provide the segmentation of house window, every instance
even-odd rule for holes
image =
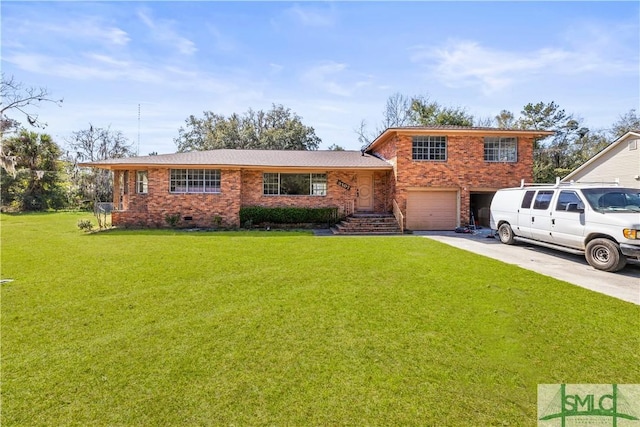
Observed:
[[[326,174],[313,174],[269,173],[263,173],[263,195],[298,195],[325,196],[327,191],[327,178]]]
[[[412,154],[412,159],[415,160],[440,161],[447,161],[447,141],[445,136],[418,136],[413,137]]]
[[[484,160],[488,162],[517,162],[517,138],[511,137],[506,138],[504,137],[484,137]]]
[[[136,188],[137,193],[142,194],[147,194],[148,192],[148,171],[137,171],[136,174]]]
[[[220,170],[202,169],[170,169],[170,193],[220,193],[221,183],[221,174]]]

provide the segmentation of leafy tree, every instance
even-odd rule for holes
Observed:
[[[36,114],[32,113],[32,108],[41,102],[52,102],[60,105],[63,100],[55,100],[50,97],[47,89],[43,88],[25,87],[22,83],[15,80],[13,76],[8,77],[2,72],[0,82],[0,164],[5,172],[8,172],[13,178],[16,167],[21,167],[16,162],[19,156],[17,152],[13,152],[10,145],[6,145],[4,140],[5,134],[10,134],[17,133],[20,128],[20,122],[17,120],[6,115],[12,113],[25,117],[31,126],[43,128],[47,124],[41,122]],[[18,188],[14,186],[14,191]],[[3,204],[6,199],[3,198]],[[16,197],[20,198],[17,194]]]
[[[179,136],[174,140],[180,152],[206,150],[222,148],[255,149],[310,150],[316,150],[321,142],[320,138],[316,136],[313,127],[305,126],[302,122],[300,117],[281,105],[273,105],[271,110],[265,112],[261,110],[257,111],[250,109],[242,115],[234,114],[228,117],[207,111],[203,113],[205,117],[199,118],[192,115],[185,120],[186,126],[179,129]]]
[[[619,118],[612,126],[611,133],[612,131],[612,140],[616,140],[625,134],[630,131],[640,131],[640,117],[636,113],[636,109],[632,109],[624,115],[620,115]]]
[[[573,117],[569,115],[553,101],[549,103],[539,102],[535,104],[530,103],[524,106],[520,118],[517,122],[517,127],[522,129],[545,130],[550,130],[561,126]]]
[[[465,109],[458,107],[446,107],[435,101],[431,101],[428,97],[420,95],[409,97],[396,92],[387,99],[383,113],[383,120],[372,134],[368,129],[365,120],[360,121],[359,128],[355,129],[359,141],[363,147],[367,145],[386,129],[395,127],[447,125],[462,126],[474,126],[474,117],[467,113]]]
[[[465,109],[458,107],[447,107],[440,105],[437,101],[432,101],[425,97],[420,97],[412,98],[411,109],[415,124],[425,126],[442,125],[465,126],[473,126],[474,119],[472,115],[468,114]]]
[[[0,173],[2,202],[3,206],[20,211],[40,211],[50,209],[58,209],[64,207],[66,203],[66,194],[62,179],[62,168],[59,160],[62,153],[60,148],[52,139],[50,135],[32,132],[22,129],[18,135],[6,139],[3,143],[3,148],[15,156],[14,170],[1,169]]]
[[[577,141],[585,136],[590,130],[581,125],[581,120],[568,113],[553,101],[548,103],[541,102],[528,104],[523,107],[520,118],[513,122],[508,113],[504,111],[500,113],[514,128],[555,131],[554,136],[535,140],[534,145],[534,182],[553,182],[556,177],[567,175],[575,166],[574,145]]]
[[[88,129],[73,132],[71,140],[66,142],[69,148],[68,157],[70,168],[70,176],[73,187],[79,199],[94,201],[94,209],[97,209],[97,202],[109,202],[113,200],[113,190],[112,175],[109,170],[93,169],[88,170],[79,168],[77,163],[86,162],[91,162],[113,158],[120,158],[130,156],[135,154],[133,146],[124,136],[121,131],[114,131],[109,128],[98,128],[90,124]]]
[[[506,110],[502,110],[499,114],[495,116],[495,121],[498,128],[505,129],[510,129],[514,128],[516,124],[514,114],[511,112]]]
[[[328,150],[333,151],[345,151],[345,148],[341,146],[336,144],[332,144],[332,145],[328,147]]]

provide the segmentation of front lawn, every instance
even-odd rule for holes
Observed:
[[[75,227],[79,218],[91,219],[89,214],[61,213],[57,214],[1,215],[2,279],[14,279],[1,285],[2,425],[122,425],[155,426],[184,425],[436,425],[441,426],[536,425],[536,399],[538,383],[640,383],[640,307],[420,237],[314,237],[308,233],[254,232],[113,231],[86,235]]]

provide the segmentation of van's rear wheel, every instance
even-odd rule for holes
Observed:
[[[514,233],[512,229],[508,223],[503,223],[498,229],[498,233],[500,241],[504,244],[510,245],[514,243]]]
[[[589,242],[586,247],[585,257],[588,263],[593,267],[597,269],[609,272],[613,272],[621,270],[626,264],[626,259],[621,253],[617,244],[608,239],[602,238],[598,238]]]

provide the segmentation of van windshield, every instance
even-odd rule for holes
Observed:
[[[581,190],[591,207],[595,210],[602,212],[640,212],[640,190],[629,188],[589,188]]]

